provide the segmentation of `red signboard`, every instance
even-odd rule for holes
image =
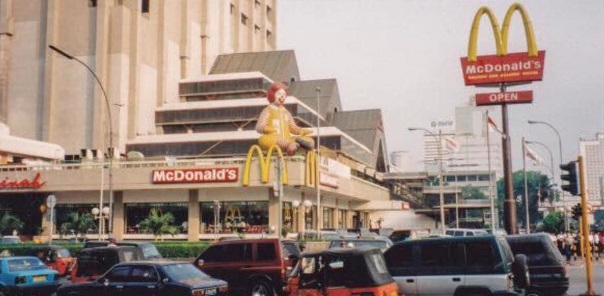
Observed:
[[[493,84],[508,82],[529,82],[542,80],[544,67],[545,51],[539,51],[537,56],[531,57],[525,52],[508,54],[504,56],[491,55],[477,56],[475,62],[469,62],[466,57],[462,57],[461,61],[465,85],[470,85]]]
[[[35,177],[31,180],[26,178],[19,180],[11,180],[7,178],[0,181],[0,190],[3,189],[39,189],[47,183],[45,182],[40,182],[40,173],[36,173]]]
[[[206,183],[229,182],[237,182],[239,177],[238,172],[238,168],[202,168],[198,169],[180,169],[158,170],[154,170],[152,173],[152,184],[166,184],[189,183]]]
[[[491,105],[514,104],[532,103],[533,99],[533,91],[518,91],[516,92],[508,92],[490,93],[476,94],[476,106]]]

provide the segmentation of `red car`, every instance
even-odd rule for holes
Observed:
[[[49,267],[57,271],[59,276],[63,276],[67,274],[72,267],[75,262],[75,258],[71,256],[71,255],[68,249],[58,246],[42,246],[40,247],[33,248],[30,255],[38,257],[43,262]]]

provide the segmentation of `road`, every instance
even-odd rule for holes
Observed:
[[[570,285],[569,290],[567,294],[570,296],[574,296],[582,294],[587,291],[587,279],[585,265],[584,261],[572,261],[570,265],[568,265],[567,270],[570,280]],[[604,295],[604,260],[600,259],[599,261],[593,261],[593,291],[600,295]]]

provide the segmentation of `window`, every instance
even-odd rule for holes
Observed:
[[[275,260],[276,251],[275,248],[275,244],[273,243],[259,243],[257,246],[257,255],[258,261],[268,261]]]
[[[128,281],[128,276],[130,271],[130,267],[128,266],[118,266],[109,272],[106,278],[110,280],[108,281],[115,282],[124,282]]]
[[[92,7],[97,7],[97,0],[89,0],[89,6]]]
[[[402,245],[393,247],[385,255],[386,260],[388,263],[389,267],[393,268],[402,267],[409,267],[413,266],[413,254],[412,250],[413,250],[412,246],[408,245]]]
[[[141,12],[144,13],[149,13],[150,9],[150,0],[141,0]]]
[[[235,11],[235,5],[231,3],[230,6],[230,14],[233,15]]]
[[[226,245],[224,251],[225,251],[224,255],[226,260],[224,261],[233,262],[248,261],[252,261],[252,245],[248,243],[249,244],[238,244]]]
[[[477,241],[475,242],[470,242],[466,243],[467,265],[469,272],[477,272],[490,271],[495,264],[494,255],[494,251],[489,241]]]
[[[271,39],[272,37],[272,32],[270,30],[266,30],[266,37],[267,39]]]
[[[254,31],[257,35],[258,31],[259,33],[261,29],[259,29],[261,28],[257,25],[254,26],[255,31]]]
[[[422,267],[432,267],[441,268],[449,265],[448,250],[448,245],[444,243],[439,244],[427,244],[422,246],[421,250],[420,263]]]
[[[156,270],[151,266],[133,266],[131,275],[129,278],[129,282],[157,282],[159,278],[158,277]]]
[[[271,7],[267,5],[266,7],[266,11],[267,17],[269,17],[272,11],[272,8]]]
[[[245,14],[241,13],[241,22],[243,25],[247,25],[248,18]]]
[[[255,8],[259,8],[261,4],[259,0],[255,0],[254,4],[255,2]]]

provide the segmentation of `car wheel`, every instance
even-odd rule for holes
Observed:
[[[527,257],[523,254],[519,254],[514,257],[514,261],[512,265],[512,271],[514,278],[514,283],[518,288],[523,289],[528,288],[530,284],[529,271],[527,263]]]
[[[538,292],[534,290],[527,290],[527,293],[526,291],[525,296],[544,296]]]
[[[268,282],[264,280],[256,280],[251,283],[249,290],[249,295],[254,296],[273,296],[276,294],[272,285]]]

